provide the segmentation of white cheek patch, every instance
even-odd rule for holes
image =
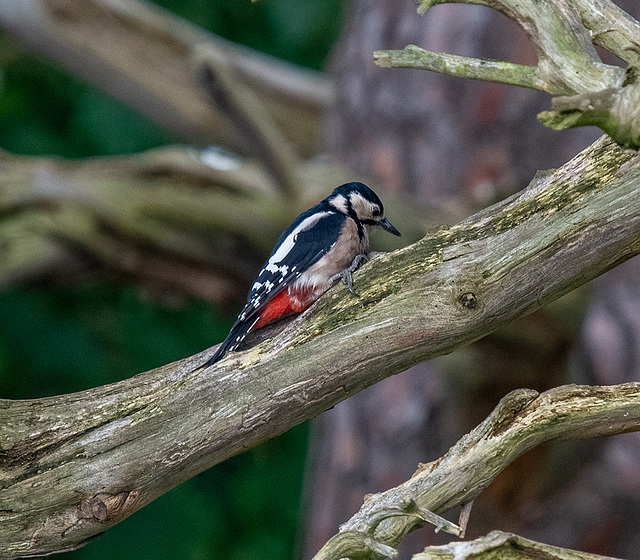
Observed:
[[[371,219],[374,217],[374,211],[378,211],[382,210],[377,205],[372,203],[368,200],[358,193],[350,193],[349,199],[354,210],[358,218],[362,220]]]

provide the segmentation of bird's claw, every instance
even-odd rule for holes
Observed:
[[[350,292],[355,295],[353,288],[353,284],[352,273],[368,260],[368,256],[364,254],[358,254],[354,259],[351,265],[347,268],[341,272],[336,275],[344,284],[346,284]]]

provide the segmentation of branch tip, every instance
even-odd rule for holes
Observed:
[[[380,67],[390,68],[391,67],[390,57],[388,52],[383,50],[373,51],[373,59],[376,65]]]
[[[417,5],[417,13],[421,16],[425,14],[428,9],[441,2],[437,0],[424,0],[420,1],[418,0]]]

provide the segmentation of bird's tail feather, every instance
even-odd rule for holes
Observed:
[[[239,321],[233,325],[229,333],[225,339],[220,345],[212,356],[207,362],[196,368],[196,370],[205,368],[212,365],[224,357],[227,352],[235,349],[240,344],[256,321],[256,317],[248,321]]]

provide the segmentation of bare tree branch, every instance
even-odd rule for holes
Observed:
[[[178,147],[154,150],[140,155],[70,161],[57,158],[41,158],[0,153],[3,172],[0,178],[0,210],[6,217],[0,223],[0,284],[4,285],[46,274],[70,278],[93,268],[103,267],[123,277],[132,278],[160,293],[171,291],[222,303],[237,299],[270,249],[270,243],[288,223],[290,217],[272,182],[260,167],[247,160],[228,154]],[[223,258],[232,253],[234,258]]]
[[[522,1],[506,0],[425,0],[416,2],[419,6],[418,11],[422,14],[435,5],[449,2],[481,5],[498,10],[520,25],[534,45],[538,56],[538,65],[531,68],[537,78],[526,87],[533,87],[557,95],[567,95],[596,91],[621,84],[623,77],[623,69],[602,64],[592,44],[591,36],[580,20],[579,14],[569,0],[560,0],[550,3],[541,4],[531,0]],[[474,59],[468,59],[470,67],[480,73],[484,70],[481,61]],[[508,65],[504,62],[504,75],[517,69],[518,65]],[[380,51],[373,56],[382,56],[387,52],[397,54],[393,51]],[[460,76],[466,76],[462,69],[457,69],[454,74]],[[488,64],[487,73],[492,68]],[[443,71],[437,68],[431,68],[436,71]],[[498,78],[490,81],[503,81]],[[437,57],[439,53],[430,53]],[[487,79],[480,75],[478,79]]]
[[[357,298],[338,286],[300,318],[265,332],[249,351],[231,354],[212,369],[193,371],[209,353],[154,370],[115,384],[75,394],[35,400],[0,401],[0,558],[17,558],[75,549],[189,477],[316,415],[358,391],[417,362],[452,351],[541,306],[640,252],[640,157],[603,138],[558,171],[538,175],[526,190],[450,228],[445,228],[407,248],[374,260],[355,276]],[[74,259],[69,245],[119,263],[124,271],[133,261],[121,247],[136,251],[127,234],[160,250],[189,255],[193,260],[208,248],[193,232],[194,224],[210,222],[267,244],[266,237],[231,222],[226,193],[248,192],[246,219],[265,213],[263,194],[248,175],[248,191],[220,179],[222,189],[204,193],[202,199],[181,196],[181,177],[210,176],[200,152],[193,167],[183,153],[176,154],[167,179],[165,161],[159,164],[151,153],[151,165],[117,162],[121,173],[133,172],[126,180],[103,162],[88,162],[104,172],[104,183],[85,190],[65,187],[89,180],[82,167],[52,160],[7,167],[36,189],[14,189],[12,180],[3,195],[15,217],[3,232],[16,258],[1,271],[13,279],[29,266],[50,267],[49,258]],[[203,93],[194,86],[187,66],[202,35],[186,27],[172,28],[165,14],[140,3],[121,4],[116,0],[33,0],[38,7],[12,0],[0,13],[0,24],[72,65],[80,72],[109,87],[137,107],[152,101],[155,118],[193,140],[212,140],[242,152],[245,138],[236,130],[242,120],[224,112],[212,119]],[[540,55],[536,78],[552,93],[589,95],[607,88],[634,87],[635,74],[600,64],[592,47],[583,0],[557,0],[551,14],[558,28],[530,18],[546,16],[531,3],[477,0],[501,6],[504,12],[526,23]],[[287,68],[265,62],[254,67],[237,51],[218,68],[233,68],[233,80],[266,88],[270,117],[265,123],[250,121],[264,142],[265,154],[275,149],[273,125],[303,153],[314,153],[319,98],[312,95],[308,105],[294,103],[299,93]],[[256,170],[284,182],[283,192],[295,192],[299,174],[305,173],[295,155],[277,153],[272,165]],[[634,60],[634,23],[626,18],[619,33],[598,27],[595,42],[623,50],[627,60]],[[382,533],[394,520],[376,523],[376,535],[364,541],[363,554],[391,552]],[[53,216],[19,210],[34,202],[66,201]],[[122,198],[132,176],[157,188]],[[532,394],[525,391],[515,394],[514,417],[526,409]],[[459,498],[442,497],[439,507],[469,499],[483,487],[483,482]],[[633,121],[616,139],[633,146],[636,136]],[[114,232],[125,232],[126,243],[103,243]],[[18,246],[15,237],[29,234],[31,243]],[[557,58],[565,48],[570,60],[564,67]],[[176,277],[192,271],[189,258]],[[228,46],[222,45],[214,56],[229,56]],[[145,261],[147,270],[159,268],[159,261]],[[146,48],[157,39],[153,57]],[[289,126],[300,117],[306,124]],[[54,232],[61,243],[43,232]],[[314,81],[302,79],[303,89]]]
[[[640,58],[640,23],[608,0],[556,0],[547,4],[531,0],[417,0],[419,14],[436,5],[450,2],[482,5],[498,10],[520,25],[536,48],[538,64],[532,67],[499,61],[484,60],[432,52],[410,45],[402,50],[374,51],[374,60],[380,66],[424,69],[474,79],[478,79],[537,89],[562,97],[553,99],[553,111],[542,112],[538,119],[545,125],[558,130],[579,126],[596,125],[622,145],[637,149],[640,145],[640,120],[637,109],[640,98],[639,71],[638,62]],[[630,64],[627,70],[601,62],[594,48],[594,43],[606,48]]]
[[[405,534],[425,523],[414,511],[424,509],[437,513],[444,513],[453,507],[471,502],[514,459],[543,442],[610,435],[640,430],[640,383],[631,383],[612,387],[562,386],[540,394],[531,390],[516,390],[505,397],[486,420],[454,445],[445,456],[431,463],[421,466],[411,479],[399,486],[382,493],[369,496],[358,513],[340,527],[340,532],[329,541],[313,560],[338,560],[342,558],[357,558],[361,560],[380,560],[386,556],[378,553],[374,546],[396,547]],[[396,511],[405,511],[405,516],[397,515]]]
[[[333,101],[331,84],[321,73],[301,68],[222,39],[170,14],[152,3],[133,0],[5,0],[0,11],[0,25],[36,51],[56,60],[73,72],[127,103],[162,126],[178,134],[190,143],[200,145],[215,144],[244,155],[250,154],[251,150],[222,108],[212,106],[192,73],[192,63],[207,58],[214,64],[226,64],[237,76],[237,86],[259,94],[269,116],[301,155],[307,157],[319,151],[324,108]]]
[[[573,4],[579,12],[582,22],[590,32],[593,42],[615,54],[632,67],[638,67],[640,63],[640,50],[638,46],[639,24],[636,20],[610,0],[573,0]]]
[[[342,286],[330,291],[313,308],[246,352],[232,353],[211,369],[193,371],[210,353],[171,364],[118,383],[70,395],[23,401],[0,401],[0,556],[9,558],[46,553],[74,547],[110,527],[189,477],[316,415],[362,389],[417,362],[452,351],[541,306],[640,252],[640,157],[603,138],[557,171],[538,175],[526,190],[454,226],[441,230],[415,244],[367,263],[355,277],[356,298]]]
[[[614,560],[610,558],[557,547],[529,540],[520,536],[500,531],[493,531],[487,535],[470,542],[453,542],[443,546],[434,546],[426,548],[424,552],[413,555],[413,560],[492,560],[496,558],[520,559],[543,558],[547,560]]]
[[[374,51],[374,61],[379,67],[398,68],[412,68],[438,72],[471,79],[502,83],[535,89],[545,90],[549,87],[539,76],[538,68],[534,67],[500,61],[477,59],[445,53],[432,52],[414,45],[409,45],[402,50],[392,50]]]
[[[158,295],[171,294],[173,298],[187,295],[227,305],[244,297],[251,281],[281,232],[303,210],[316,203],[336,186],[353,177],[337,164],[298,161],[295,166],[304,187],[294,198],[281,192],[273,173],[255,161],[211,148],[201,150],[185,147],[172,147],[153,150],[137,155],[73,160],[48,157],[17,156],[0,150],[0,212],[4,217],[0,222],[0,286],[41,278],[75,279],[93,271],[108,271],[116,277],[135,283]],[[418,204],[386,196],[399,224],[409,241],[419,239],[434,223],[434,215]],[[390,248],[385,235],[375,241],[380,249]]]

